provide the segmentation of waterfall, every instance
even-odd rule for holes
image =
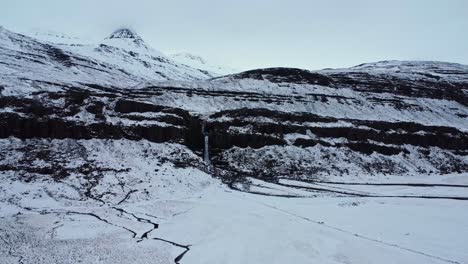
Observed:
[[[210,164],[209,155],[209,140],[208,133],[206,133],[205,129],[205,125],[203,122],[202,127],[202,133],[204,136],[204,162],[209,165]]]
[[[205,135],[204,140],[205,140],[204,149],[204,159],[205,163],[209,164],[210,162],[209,157],[209,153],[208,149],[209,145],[209,139],[208,135]]]

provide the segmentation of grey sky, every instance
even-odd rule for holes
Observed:
[[[14,31],[23,31],[36,27],[54,30],[82,37],[103,38],[122,25],[132,27],[154,48],[164,51],[188,51],[202,56],[215,63],[227,65],[242,69],[277,66],[287,66],[314,69],[329,67],[346,67],[362,63],[388,59],[411,60],[440,60],[468,64],[468,0],[460,0],[283,0],[175,0],[169,1],[141,0],[0,0],[0,25]]]

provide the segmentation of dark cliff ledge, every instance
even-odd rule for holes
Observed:
[[[213,120],[207,124],[211,136],[221,137],[217,135],[230,135],[228,131],[230,127],[248,127],[252,137],[271,137],[282,138],[284,134],[297,133],[305,135],[309,132],[319,138],[343,138],[350,141],[361,142],[375,141],[383,144],[400,145],[407,144],[422,147],[439,147],[444,149],[459,150],[464,150],[468,149],[468,134],[452,127],[434,126],[427,126],[412,122],[392,122],[346,119],[339,119],[315,115],[307,113],[290,113],[275,111],[264,109],[250,109],[244,108],[242,109],[219,112],[210,116]],[[214,143],[222,142],[223,145],[239,145],[239,143],[229,143],[230,139],[227,136],[225,140],[218,140]],[[285,144],[280,140],[276,139],[267,141],[272,144]],[[268,117],[270,121],[251,121],[261,117]],[[327,127],[319,125],[311,126],[307,123],[327,123]],[[342,121],[350,124],[350,126],[339,125],[338,121]],[[214,149],[218,147],[218,144],[213,144]],[[230,119],[224,119],[221,117],[227,117]],[[227,121],[217,121],[219,120],[229,120]],[[246,143],[240,145],[246,145]]]
[[[150,125],[120,126],[107,123],[87,123],[76,121],[70,121],[54,118],[51,119],[47,118],[38,119],[34,118],[26,118],[17,114],[3,113],[0,116],[0,138],[6,138],[12,136],[22,139],[35,138],[62,139],[70,138],[71,139],[90,139],[94,138],[101,139],[124,139],[137,140],[144,139],[155,142],[174,142],[183,143],[186,133],[186,129],[173,126],[152,126]]]
[[[184,144],[194,150],[200,151],[203,147],[203,137],[201,133],[201,120],[197,117],[191,115],[185,110],[124,99],[116,99],[114,109],[109,108],[115,100],[114,96],[97,95],[85,90],[71,90],[61,93],[41,93],[32,98],[8,97],[0,97],[0,108],[8,108],[14,111],[0,113],[0,138],[15,137],[23,139],[34,138],[63,139],[67,138],[74,139],[122,139],[137,140],[144,139],[154,142],[171,142]],[[83,111],[92,114],[91,120],[86,121],[76,115]],[[154,117],[138,115],[138,113],[152,112],[158,115]],[[118,122],[107,122],[108,117],[117,118]]]
[[[286,83],[309,84],[315,84],[319,85],[328,86],[332,84],[332,80],[328,77],[324,75],[317,73],[311,72],[307,70],[295,68],[289,68],[279,67],[277,68],[269,68],[252,70],[232,75],[230,77],[237,79],[243,79],[247,78],[259,80],[267,80],[274,83],[280,83],[284,82]]]

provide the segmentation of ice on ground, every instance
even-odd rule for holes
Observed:
[[[139,221],[129,214],[121,214],[109,206],[75,207],[62,206],[51,212],[42,211],[10,214],[5,212],[11,211],[5,203],[1,203],[2,219],[0,226],[3,240],[0,262],[8,263],[21,258],[25,262],[33,260],[37,263],[75,263],[79,258],[85,263],[171,263],[186,250],[165,241],[170,241],[189,248],[179,263],[466,263],[468,256],[464,246],[468,235],[468,205],[467,201],[384,198],[366,198],[321,196],[310,198],[289,198],[257,195],[230,190],[222,185],[212,184],[200,190],[199,194],[173,199],[162,199],[151,201],[134,201],[118,207],[139,217],[158,223],[159,227],[153,230],[151,224]],[[63,214],[68,210],[93,213],[110,223],[107,223],[92,216],[83,214]],[[372,186],[366,186],[360,191],[375,192]],[[147,239],[141,238],[142,234],[150,230]],[[129,229],[137,234],[135,239]],[[276,186],[266,185],[270,189]]]

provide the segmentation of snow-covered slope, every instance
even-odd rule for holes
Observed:
[[[88,42],[84,40],[77,37],[71,36],[65,33],[51,30],[47,30],[38,28],[35,28],[24,32],[20,32],[21,34],[26,35],[41,41],[46,41],[51,43],[60,44],[82,44]]]
[[[468,104],[466,99],[468,75],[468,66],[455,63],[440,62],[432,61],[382,61],[380,62],[363,64],[347,69],[324,70],[318,72],[328,77],[340,87],[352,87],[356,90],[363,91],[370,91],[376,93],[389,93],[408,96],[419,97],[454,100],[466,105]]]
[[[0,28],[0,84],[4,89],[6,93],[19,93],[31,91],[48,90],[54,90],[60,87],[71,86],[84,86],[88,84],[125,87],[137,84],[144,80],[142,77],[134,75],[126,71],[108,63],[101,61],[91,57],[80,55],[62,47],[48,42],[44,42]]]
[[[231,74],[235,73],[240,71],[230,67],[214,65],[208,62],[200,56],[196,55],[186,52],[178,52],[180,53],[169,54],[170,58],[180,63],[190,66],[194,68],[201,69],[209,72],[216,76]]]
[[[85,83],[92,84],[130,88],[138,84],[156,80],[190,80],[210,78],[210,74],[173,61],[158,51],[151,48],[135,33],[127,29],[120,29],[115,32],[98,44],[75,44],[71,41],[55,43],[49,42],[62,39],[43,33],[40,40],[15,33],[0,27],[0,45],[2,49],[0,60],[2,69],[0,81],[7,87],[17,90],[17,86],[23,89],[51,89],[52,85],[68,85],[81,86]],[[43,85],[45,81],[50,84]]]

